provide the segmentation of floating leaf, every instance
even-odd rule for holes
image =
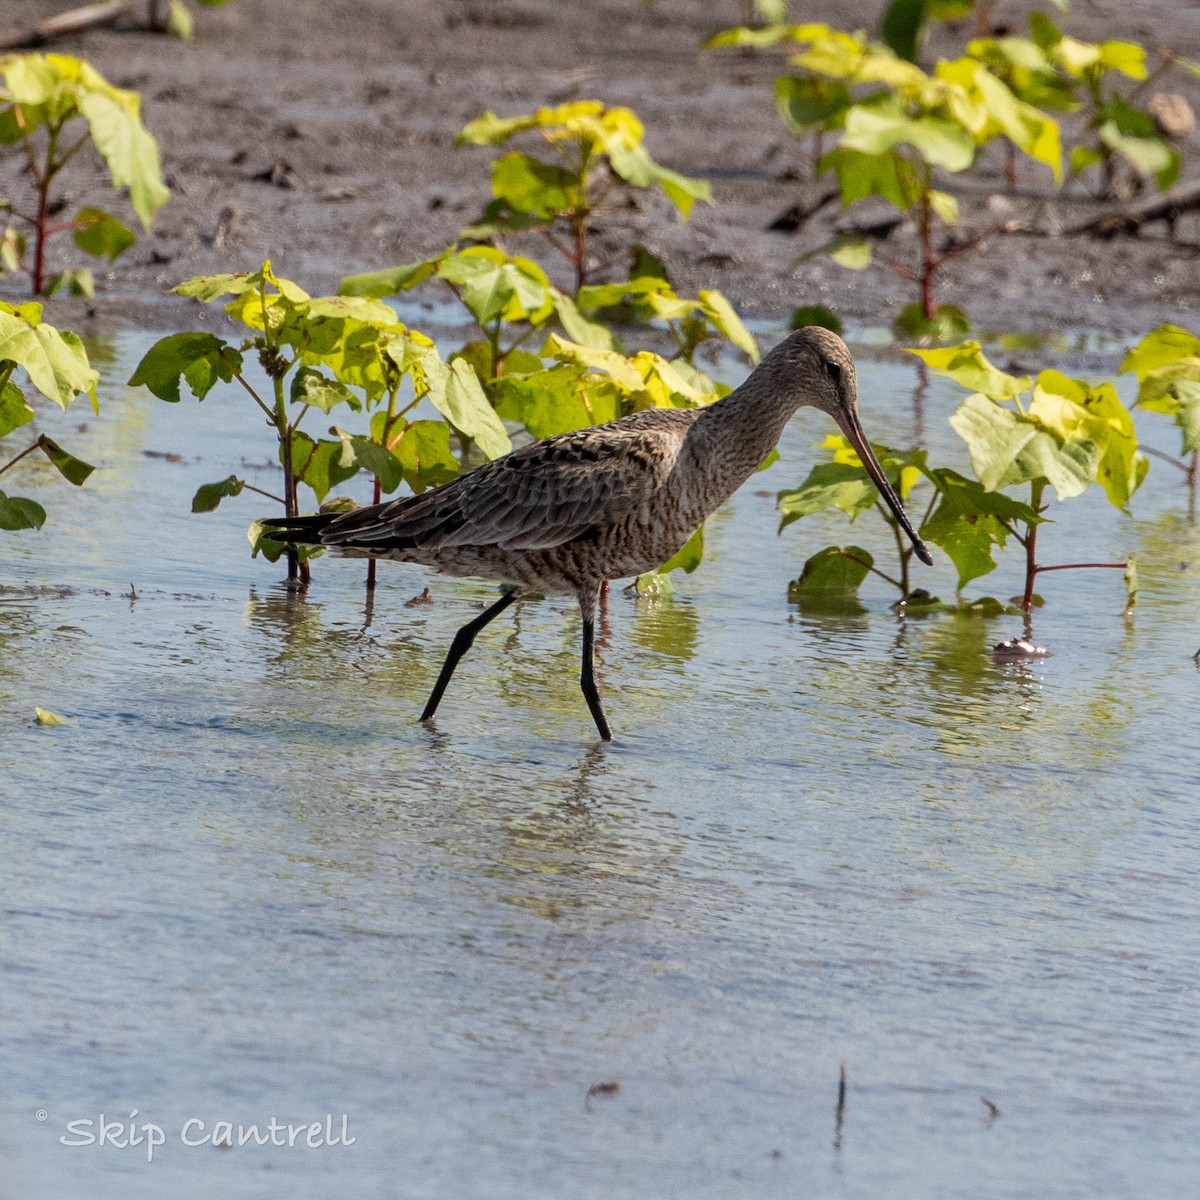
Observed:
[[[831,596],[854,597],[875,562],[867,550],[854,546],[843,547],[828,546],[807,560],[798,579],[788,585],[789,599],[796,600],[814,596],[827,597]]]
[[[65,725],[69,723],[68,719],[50,710],[37,707],[34,708],[35,720],[38,725],[47,726],[58,726]]]

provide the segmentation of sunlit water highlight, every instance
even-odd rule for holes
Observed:
[[[1055,653],[1031,664],[996,664],[990,646],[1021,631],[1014,619],[897,619],[883,585],[868,584],[860,616],[802,614],[784,598],[806,555],[831,540],[887,551],[878,529],[821,516],[776,535],[773,494],[806,474],[825,419],[803,412],[788,431],[780,464],[754,480],[709,526],[707,560],[670,601],[611,596],[599,667],[618,742],[599,747],[577,688],[579,617],[568,602],[525,603],[490,627],[458,673],[432,732],[414,723],[451,635],[494,591],[385,565],[370,626],[364,629],[361,563],[320,561],[307,599],[287,594],[276,568],[248,558],[243,531],[260,504],[247,495],[204,517],[187,512],[196,485],[236,471],[269,488],[271,443],[237,395],[172,407],[110,385],[86,430],[61,439],[102,468],[77,495],[47,476],[21,482],[51,513],[43,534],[5,535],[0,573],[0,825],[3,841],[0,1007],[2,1200],[251,1197],[1113,1197],[1194,1195],[1200,1172],[1200,821],[1196,807],[1200,541],[1173,473],[1156,463],[1130,518],[1111,512],[1099,492],[1063,508],[1044,535],[1047,559],[1140,557],[1143,603],[1125,621],[1119,571],[1045,575],[1034,635]],[[183,1146],[185,1121],[305,1122],[347,1114],[352,1147]],[[863,420],[877,439],[904,445],[913,432],[911,368],[862,363]],[[130,1118],[165,1129],[161,1149],[61,1146],[69,1121]],[[934,461],[963,462],[946,420],[956,389],[935,382],[923,418]],[[107,347],[109,379],[126,378],[148,342],[130,337]],[[1009,596],[1020,584],[1015,555],[971,591]],[[850,1080],[843,1123],[834,1127],[839,1062]],[[59,728],[31,724],[35,705],[71,718]],[[949,596],[954,578],[942,559],[930,589]],[[428,582],[435,604],[405,606]],[[602,1081],[619,1081],[617,1094],[586,1096]]]

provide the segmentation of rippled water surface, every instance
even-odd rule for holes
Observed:
[[[777,538],[772,493],[803,478],[828,422],[810,411],[792,422],[778,466],[754,479],[710,525],[706,563],[666,601],[611,595],[599,666],[617,742],[599,746],[577,688],[579,616],[565,601],[520,604],[487,629],[458,673],[432,732],[415,721],[452,634],[495,590],[385,564],[372,621],[365,628],[361,563],[318,561],[307,598],[287,594],[276,567],[249,559],[243,529],[262,509],[248,494],[203,517],[187,512],[195,486],[235,470],[270,488],[268,435],[233,394],[174,407],[110,386],[100,416],[71,409],[87,429],[61,439],[102,468],[78,495],[46,476],[22,481],[51,513],[42,534],[3,535],[0,602],[0,964],[0,1198],[423,1197],[1181,1197],[1200,1189],[1200,818],[1196,802],[1200,541],[1172,472],[1157,463],[1129,518],[1089,494],[1044,533],[1046,559],[1140,557],[1143,597],[1128,621],[1117,571],[1046,575],[1034,635],[1055,653],[1031,664],[998,665],[990,646],[1021,631],[1013,618],[898,620],[883,583],[867,585],[861,615],[804,614],[786,601],[786,583],[818,546],[850,537],[839,518],[805,520]],[[911,369],[870,360],[861,366],[864,419],[873,437],[903,444],[913,436]],[[323,1122],[315,1145],[236,1145],[237,1126]],[[956,389],[934,385],[923,418],[936,459],[962,460],[946,421]],[[105,1121],[162,1128],[163,1146],[62,1145],[96,1133]],[[102,348],[111,379],[126,378],[147,343],[130,338]],[[1012,556],[972,592],[1014,593],[1019,566]],[[219,1120],[233,1123],[234,1146],[195,1145]],[[880,533],[861,521],[852,539],[885,554]],[[53,729],[31,723],[35,705],[70,718]],[[843,1120],[835,1115],[841,1062],[848,1078]],[[953,593],[944,558],[929,587]],[[435,603],[406,605],[429,583]]]

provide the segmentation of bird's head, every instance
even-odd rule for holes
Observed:
[[[807,326],[795,331],[769,353],[759,368],[767,373],[773,390],[781,394],[790,394],[800,406],[816,407],[832,417],[855,450],[875,485],[911,540],[917,555],[926,565],[932,565],[932,557],[927,547],[916,531],[869,444],[858,413],[856,371],[850,352],[841,338],[830,330],[816,326]]]

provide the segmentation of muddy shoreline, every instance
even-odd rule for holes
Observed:
[[[791,234],[766,228],[787,208],[811,205],[830,183],[810,180],[805,153],[774,114],[770,84],[783,65],[779,55],[700,51],[703,38],[739,20],[740,4],[694,0],[601,0],[590,4],[527,0],[420,2],[408,0],[237,0],[226,9],[197,10],[197,37],[190,44],[134,30],[97,30],[57,42],[54,49],[87,57],[114,82],[142,92],[146,122],[159,140],[172,197],[137,245],[98,279],[96,301],[54,299],[47,316],[65,326],[170,328],[203,321],[194,304],[163,295],[172,284],[198,273],[252,269],[264,258],[314,293],[333,291],[342,275],[413,260],[443,248],[487,203],[490,150],[451,148],[456,130],[487,107],[507,115],[570,99],[595,97],[634,108],[645,121],[650,152],[671,168],[711,179],[716,200],[683,225],[664,199],[644,195],[600,215],[596,239],[600,254],[640,240],[666,259],[679,291],[717,286],[763,331],[784,326],[795,305],[825,302],[854,328],[886,327],[909,288],[881,267],[853,273],[821,258],[795,265],[797,257],[826,241],[847,216],[832,203]],[[1137,236],[999,236],[949,270],[939,298],[968,309],[978,329],[1040,332],[1083,329],[1132,338],[1167,320],[1192,325],[1200,295],[1200,219],[1190,214],[1179,221],[1173,241],[1160,223]],[[1018,192],[1006,195],[997,159],[986,160],[958,190],[968,231],[1008,219],[1041,229],[1066,229],[1102,209],[1082,191],[1051,196],[1048,171],[1023,169]],[[1183,13],[1169,0],[1120,6],[1108,0],[1083,0],[1064,24],[1081,38],[1128,37],[1200,57],[1200,7]],[[879,4],[792,3],[793,17],[869,26]],[[80,169],[62,177],[71,203],[103,197],[98,171]],[[1200,179],[1200,138],[1193,132],[1180,146],[1186,160],[1180,183]],[[1162,88],[1183,93],[1200,111],[1200,86],[1175,72]],[[68,7],[64,0],[25,0],[29,22]],[[1002,2],[997,15],[1021,30],[1030,5]],[[5,275],[0,295],[24,298],[23,280]]]

